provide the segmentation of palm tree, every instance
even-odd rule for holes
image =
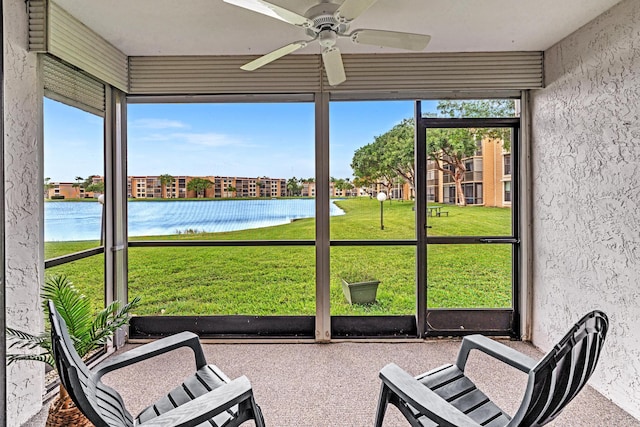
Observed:
[[[92,351],[104,346],[117,329],[125,325],[129,320],[131,311],[139,304],[139,297],[134,298],[130,303],[120,307],[120,303],[116,301],[94,314],[89,300],[77,290],[65,275],[48,277],[43,287],[41,296],[43,308],[48,317],[48,310],[47,301],[51,300],[66,324],[78,355],[83,359]],[[8,338],[11,342],[9,349],[39,349],[40,353],[21,353],[7,354],[8,365],[18,361],[41,361],[55,368],[50,332],[46,331],[39,335],[35,335],[7,327],[6,330]],[[58,412],[73,406],[69,395],[61,384],[58,400],[52,405],[49,414],[49,418],[58,418]]]
[[[346,191],[345,195],[352,196],[352,191],[355,187],[353,183],[350,180],[350,178],[346,178],[345,177],[343,187],[344,185],[344,190]]]
[[[80,176],[76,176],[75,179],[76,182],[73,184],[72,185],[73,188],[77,188],[78,190],[78,198],[80,198],[80,189],[82,188],[82,184],[81,183],[84,179],[84,178]]]
[[[162,197],[166,199],[167,191],[167,186],[172,185],[175,180],[175,179],[172,175],[168,174],[164,174],[159,176],[159,180],[161,184],[162,188]]]
[[[298,184],[298,180],[294,175],[294,177],[287,180],[287,188],[289,196],[294,196],[298,194],[300,190],[300,188]]]
[[[116,301],[100,311],[94,316],[92,312],[91,302],[74,287],[72,282],[64,275],[48,277],[42,290],[42,305],[48,319],[48,312],[47,301],[52,300],[55,306],[66,323],[70,334],[75,344],[75,348],[79,355],[83,358],[92,351],[103,346],[116,330],[128,322],[131,310],[139,304],[139,297],[134,298],[130,303],[120,307],[120,303]],[[21,353],[7,354],[8,364],[21,360],[41,361],[55,368],[55,363],[53,358],[50,334],[46,331],[38,336],[7,327],[7,334],[13,342],[8,348],[29,349],[38,349],[43,350],[38,354],[27,354]]]

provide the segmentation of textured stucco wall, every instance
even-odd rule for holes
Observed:
[[[27,28],[26,5],[23,0],[3,0],[2,5],[4,14],[5,66],[5,100],[4,105],[6,205],[6,280],[7,326],[38,332],[42,330],[42,317],[38,295],[43,273],[41,220],[43,179],[40,170],[39,125],[42,99],[37,86],[37,55],[27,53]],[[43,364],[21,362],[10,366],[7,373],[7,425],[14,426],[19,425],[40,409],[43,389]]]
[[[591,382],[594,387],[640,420],[640,0],[625,0],[545,52],[545,68],[546,88],[532,93],[533,237],[533,299],[533,343],[548,350],[570,325],[591,309],[600,308],[609,315],[611,326],[602,361]]]

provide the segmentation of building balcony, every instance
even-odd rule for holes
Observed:
[[[482,182],[483,178],[483,171],[469,171],[464,174],[463,182],[467,183],[472,182]],[[452,176],[448,174],[443,174],[443,183],[446,184],[453,183],[455,182]]]

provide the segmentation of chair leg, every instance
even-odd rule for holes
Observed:
[[[263,416],[260,408],[255,401],[253,397],[251,397],[250,400],[251,407],[255,418],[254,417],[255,425],[257,427],[265,427],[265,424]]]
[[[374,427],[382,427],[383,421],[386,411],[390,396],[390,389],[385,385],[387,384],[382,383],[376,414],[375,422]]]

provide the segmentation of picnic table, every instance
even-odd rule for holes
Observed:
[[[441,214],[446,214],[448,217],[448,211],[442,211],[442,206],[434,205],[428,205],[427,208],[428,210],[427,215],[430,217],[436,216],[439,217],[443,215]]]

